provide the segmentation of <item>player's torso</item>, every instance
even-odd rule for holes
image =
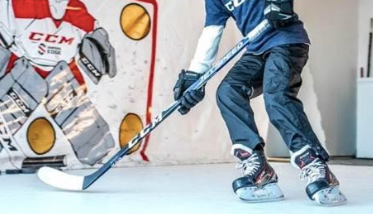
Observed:
[[[302,44],[306,43],[310,43],[307,33],[304,28],[303,23],[299,20],[293,21],[293,23],[279,29],[273,29],[268,31],[257,40],[248,45],[247,48],[248,51],[255,54],[259,54],[263,53],[276,46],[284,45],[289,44],[295,44],[299,43]],[[224,6],[223,8],[230,13],[231,17],[235,20],[237,27],[239,28],[243,35],[246,35],[258,25],[265,19],[264,13],[265,7],[265,0],[212,0],[215,1],[220,1]]]

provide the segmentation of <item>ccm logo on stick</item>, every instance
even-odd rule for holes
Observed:
[[[70,38],[63,36],[51,34],[47,34],[35,32],[31,32],[29,38],[32,41],[43,42],[57,44],[67,44],[71,45],[73,43],[74,39],[73,37],[71,38]]]

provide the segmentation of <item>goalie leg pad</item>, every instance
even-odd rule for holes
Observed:
[[[0,111],[2,112],[3,116],[9,127],[11,133],[14,134],[21,128],[31,114],[37,107],[47,93],[47,85],[44,79],[37,73],[26,59],[22,58],[16,61],[14,66],[11,71],[0,80]]]
[[[80,59],[78,60],[78,64],[92,80],[96,85],[100,80],[104,74],[108,74],[111,78],[115,76],[117,71],[116,69],[115,52],[114,48],[111,46],[107,32],[102,28],[98,28],[93,32],[87,35],[83,38],[81,47],[80,52]]]
[[[112,149],[113,149],[115,144],[107,124],[99,114],[90,101],[87,100],[85,104],[81,106],[62,124],[62,128],[73,146],[78,158],[81,162],[86,164],[93,165],[101,159]]]
[[[80,86],[78,82],[74,77],[69,67],[65,62],[60,62],[48,77],[47,81],[49,85],[49,91],[45,107],[57,124],[62,130],[71,144],[79,160],[83,163],[93,165],[106,155],[115,145],[108,126],[85,94],[84,87]]]

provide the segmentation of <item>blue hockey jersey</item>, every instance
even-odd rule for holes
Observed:
[[[265,4],[265,0],[205,0],[205,6],[206,14],[205,27],[213,25],[225,25],[227,21],[231,16],[234,19],[241,33],[245,36],[261,22],[265,19],[264,14]],[[302,21],[297,20],[287,26],[276,29],[272,29],[269,31],[259,39],[248,45],[247,50],[252,53],[256,54],[260,54],[276,46],[289,44],[304,43],[308,44],[310,41]]]

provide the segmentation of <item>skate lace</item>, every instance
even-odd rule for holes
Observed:
[[[254,175],[257,170],[258,170],[260,166],[259,157],[254,153],[247,159],[239,162],[236,166],[237,169],[241,169],[242,174],[246,176],[250,176]]]
[[[315,159],[315,160],[303,168],[301,170],[300,179],[303,181],[307,180],[307,183],[311,183],[321,178],[324,178],[326,175],[326,165],[318,160],[319,159]]]

